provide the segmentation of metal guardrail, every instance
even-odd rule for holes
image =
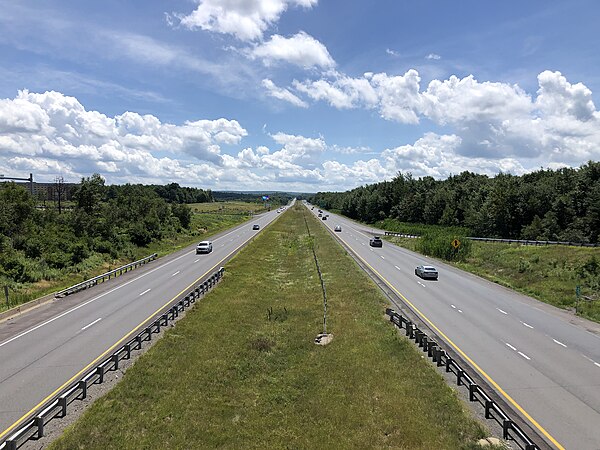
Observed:
[[[568,246],[591,247],[596,247],[600,246],[600,244],[596,243],[589,243],[566,241],[551,241],[547,240],[543,241],[531,240],[520,240],[506,239],[490,238],[468,237],[468,239],[476,241],[492,242],[509,243],[518,243],[524,245],[563,245]]]
[[[456,386],[465,386],[468,391],[470,401],[479,403],[484,408],[485,418],[495,420],[503,429],[503,439],[514,442],[523,450],[540,450],[534,442],[501,408],[468,374],[452,357],[414,323],[409,319],[396,312],[390,308],[386,308],[386,314],[390,317],[390,321],[400,329],[405,329],[406,336],[414,341],[432,360],[439,367],[445,366],[445,371],[456,375]]]
[[[96,285],[100,282],[106,281],[121,275],[142,265],[154,260],[159,256],[155,253],[151,255],[108,272],[84,281],[60,291],[55,294],[55,298],[61,298],[65,296],[88,288]]]
[[[592,247],[599,247],[600,243],[589,243],[566,241],[555,241],[545,240],[541,241],[535,240],[525,240],[505,239],[497,238],[475,237],[467,237],[467,239],[475,241],[506,243],[516,243],[524,245],[562,245],[569,246]],[[414,235],[385,231],[384,236],[390,236],[410,238],[419,238],[419,235]]]
[[[181,300],[177,302],[111,355],[107,357],[77,381],[70,384],[67,388],[44,404],[27,420],[22,424],[0,444],[0,450],[16,450],[29,440],[36,440],[44,437],[44,426],[54,419],[66,417],[68,406],[76,400],[84,400],[87,396],[87,391],[90,386],[103,383],[105,374],[110,371],[118,370],[120,361],[130,359],[133,351],[140,350],[145,342],[152,340],[152,335],[159,333],[161,329],[177,318],[181,312],[193,305],[199,298],[213,288],[223,276],[225,268],[221,267],[212,275],[193,289]]]

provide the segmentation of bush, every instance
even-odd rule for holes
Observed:
[[[423,235],[417,242],[416,247],[417,251],[426,255],[432,256],[450,261],[463,261],[471,254],[472,242],[464,236],[459,236],[441,232],[430,231]],[[455,249],[452,244],[456,238],[461,244]]]

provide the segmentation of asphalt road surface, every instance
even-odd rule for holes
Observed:
[[[190,247],[87,290],[49,303],[20,316],[0,323],[0,441],[7,436],[30,411],[58,391],[70,380],[82,375],[85,370],[111,347],[138,327],[153,318],[179,295],[187,293],[196,282],[215,272],[225,259],[236,252],[255,235],[280,215],[276,210],[261,215],[212,239],[213,249],[212,253],[196,255],[195,247]],[[251,230],[254,224],[260,224],[260,230]]]
[[[332,231],[336,225],[342,226],[342,231],[332,233],[383,279],[386,284],[404,299],[407,304],[446,341],[445,347],[452,347],[465,358],[477,373],[527,422],[554,447],[582,450],[600,450],[600,328],[598,324],[574,317],[570,314],[437,261],[383,241],[383,248],[369,247],[369,240],[377,231],[343,217],[323,211],[330,216],[321,223]],[[434,265],[439,271],[439,281],[425,280],[415,276],[414,268],[422,264]],[[319,214],[316,205],[312,214]]]

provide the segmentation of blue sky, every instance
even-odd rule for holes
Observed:
[[[31,171],[37,181],[53,181],[58,175],[71,182],[98,172],[110,183],[170,183],[220,190],[279,190],[302,191],[344,190],[394,177],[399,171],[441,179],[465,170],[492,175],[501,172],[520,174],[541,168],[575,167],[600,157],[600,115],[595,105],[600,87],[600,57],[597,28],[600,21],[600,3],[590,0],[517,2],[445,1],[204,0],[127,2],[111,0],[101,2],[0,0],[0,174],[26,177]]]

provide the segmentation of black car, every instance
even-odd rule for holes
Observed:
[[[374,237],[370,239],[369,244],[370,246],[375,247],[382,247],[382,241],[380,237],[378,236],[374,236]]]
[[[260,229],[260,225],[258,224],[254,224],[252,228],[254,230],[258,230]]]
[[[341,232],[342,230],[341,226],[340,225],[336,225],[338,226],[335,226],[334,231],[337,232]]]

